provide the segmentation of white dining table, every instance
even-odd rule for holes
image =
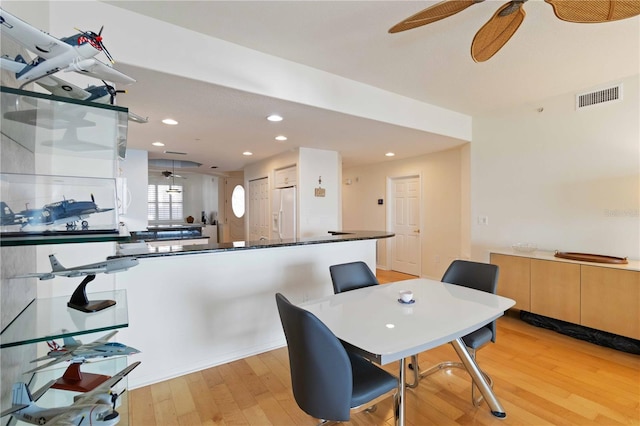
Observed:
[[[399,360],[399,425],[405,425],[405,391],[406,385],[405,358],[447,343],[451,344],[487,402],[493,415],[500,418],[507,417],[504,410],[462,341],[462,337],[502,316],[504,312],[515,304],[513,300],[500,296],[460,286],[422,278],[356,289],[306,302],[299,305],[317,316],[344,344],[349,350],[359,354],[382,366]],[[399,291],[410,290],[414,295],[414,302],[409,305],[399,302]]]

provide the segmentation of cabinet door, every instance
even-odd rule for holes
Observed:
[[[577,324],[580,324],[580,265],[578,264],[531,259],[531,312],[545,316]]]
[[[581,288],[581,324],[585,326],[640,340],[640,272],[582,265],[581,270],[582,275]]]
[[[510,298],[517,301],[513,308],[526,311],[530,311],[530,259],[525,257],[504,255],[492,253],[490,256],[490,263],[497,265],[499,268],[499,275],[497,293],[502,296]]]
[[[294,165],[294,167],[290,167],[278,170],[275,171],[275,187],[278,188],[287,187],[296,185],[297,181],[297,169]]]

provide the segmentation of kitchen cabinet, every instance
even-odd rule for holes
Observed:
[[[497,249],[490,253],[490,262],[499,266],[498,294],[515,299],[516,303],[514,308],[540,315],[635,339],[640,339],[640,261],[631,260],[625,265],[592,263],[555,258],[552,252],[519,253]]]
[[[291,166],[286,168],[275,170],[275,188],[281,188],[293,186],[297,184],[297,166]]]

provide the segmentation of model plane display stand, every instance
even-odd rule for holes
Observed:
[[[56,380],[56,382],[51,386],[52,388],[77,392],[87,392],[92,390],[110,378],[111,376],[92,373],[83,373],[80,368],[82,363],[77,362],[71,364],[65,371],[62,377]]]
[[[89,301],[86,292],[86,285],[95,279],[95,274],[91,274],[86,276],[76,289],[72,295],[71,298],[67,304],[68,307],[84,312],[89,313],[100,311],[116,304],[116,300],[101,300]]]

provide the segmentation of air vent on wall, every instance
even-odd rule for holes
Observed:
[[[576,110],[609,102],[618,101],[622,99],[622,84],[618,84],[618,85],[595,91],[579,94],[576,95]]]

